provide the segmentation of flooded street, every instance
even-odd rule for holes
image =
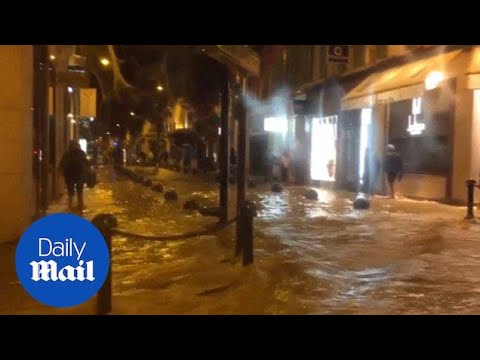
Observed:
[[[305,187],[286,187],[283,193],[273,194],[265,184],[251,190],[249,197],[257,203],[259,215],[255,220],[255,262],[253,266],[242,268],[240,259],[233,259],[235,225],[214,236],[203,236],[182,241],[164,242],[136,240],[115,235],[113,243],[113,307],[116,314],[473,314],[480,313],[480,225],[464,221],[465,208],[418,201],[375,198],[370,210],[352,210],[352,193],[318,189],[319,201],[306,200],[303,196]],[[186,199],[198,198],[211,203],[217,201],[217,186],[213,181],[207,182],[161,169],[157,176],[164,185],[175,188],[179,195],[178,202],[165,203],[163,195],[116,174],[111,170],[100,170],[100,184],[87,192],[87,218],[102,212],[112,213],[117,216],[120,229],[143,234],[176,234],[203,228],[217,220],[182,209]]]

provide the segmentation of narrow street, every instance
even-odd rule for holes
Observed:
[[[478,242],[480,225],[465,222],[465,207],[453,207],[425,201],[374,199],[370,210],[352,210],[352,193],[318,189],[319,201],[306,200],[303,196],[304,187],[288,186],[282,194],[273,194],[265,184],[251,190],[250,198],[259,206],[259,215],[255,221],[255,264],[243,269],[240,261],[233,259],[234,225],[216,236],[204,236],[183,241],[159,242],[132,239],[116,236],[113,242],[113,314],[425,314],[468,314],[480,312],[480,246]],[[216,183],[161,169],[157,175],[162,183],[178,191],[179,201],[165,204],[163,195],[118,175],[110,168],[99,170],[99,183],[95,189],[86,191],[87,210],[83,214],[89,219],[99,213],[112,213],[117,217],[122,230],[145,234],[175,234],[202,228],[216,220],[182,209],[186,199],[197,198],[209,202],[217,201]],[[25,309],[20,301],[16,309],[1,307],[0,312],[19,313],[42,313],[46,309],[36,310],[32,303]],[[92,301],[72,312],[92,313]],[[51,212],[66,212],[65,201],[51,208]],[[152,174],[153,169],[144,169],[145,173]],[[68,309],[60,309],[55,313],[65,313]]]

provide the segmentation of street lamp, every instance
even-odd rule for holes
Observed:
[[[157,88],[157,90],[161,92],[162,90],[163,92],[163,87],[160,85],[158,85]]]
[[[110,62],[107,58],[103,57],[101,58],[100,59],[100,63],[105,67],[107,67],[110,63]]]

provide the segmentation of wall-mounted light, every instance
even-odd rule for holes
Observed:
[[[427,76],[425,80],[425,89],[427,90],[431,90],[436,88],[439,84],[445,78],[443,73],[439,71],[431,71]]]

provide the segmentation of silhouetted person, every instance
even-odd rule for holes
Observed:
[[[364,191],[368,194],[374,194],[378,176],[381,166],[381,164],[376,153],[369,148],[367,148],[365,152],[365,156],[364,160],[365,168],[363,180]]]
[[[391,198],[395,199],[395,190],[394,185],[396,180],[401,181],[403,174],[403,162],[401,156],[396,151],[394,145],[390,144],[387,147],[387,151],[384,162],[384,171],[387,176],[387,180],[389,184]]]
[[[281,178],[282,182],[287,182],[289,179],[290,162],[291,162],[290,156],[288,152],[286,151],[284,151],[281,158],[281,162],[280,166],[281,170]]]
[[[70,210],[72,207],[73,197],[76,191],[79,211],[84,208],[83,197],[83,188],[85,181],[85,177],[88,171],[89,165],[86,155],[80,147],[79,143],[75,140],[71,140],[68,147],[61,160],[60,165],[60,169],[62,170],[68,193],[68,206]]]

